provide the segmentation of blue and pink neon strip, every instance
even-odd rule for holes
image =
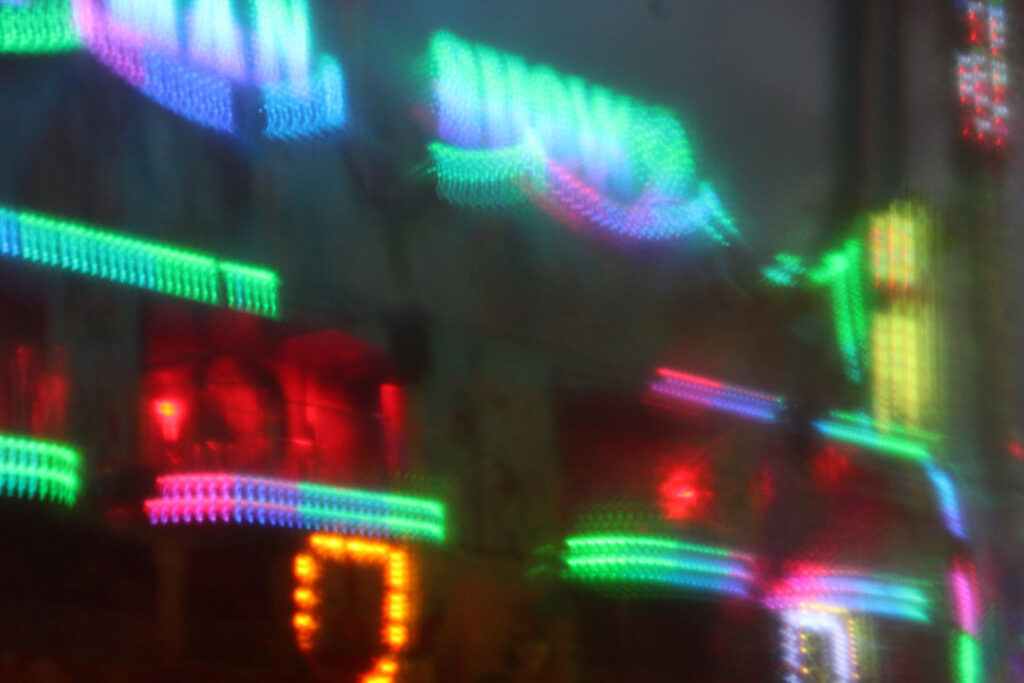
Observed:
[[[655,396],[667,399],[671,402],[681,402],[764,422],[776,422],[786,406],[782,397],[753,391],[721,382],[665,368],[658,368],[657,373],[658,377],[649,384],[649,388]]]
[[[159,497],[145,501],[145,510],[153,524],[207,523],[250,524],[385,538],[440,542],[445,539],[445,509],[441,503],[414,497],[348,489],[317,484],[235,474],[197,473],[160,476],[157,480]]]
[[[342,70],[336,60],[328,54],[311,57],[309,5],[302,1],[252,0],[252,45],[245,46],[242,26],[236,21],[233,2],[195,0],[185,18],[183,36],[179,36],[177,5],[171,0],[70,0],[72,24],[84,47],[104,65],[156,103],[186,119],[222,133],[239,133],[235,104],[237,95],[253,85],[260,93],[260,110],[264,118],[263,134],[270,139],[287,140],[307,138],[341,130],[346,120]]]
[[[776,584],[763,602],[772,610],[817,609],[837,609],[859,614],[866,614],[925,623],[929,621],[931,602],[925,584],[919,581],[901,577],[886,576],[820,566],[803,566]]]

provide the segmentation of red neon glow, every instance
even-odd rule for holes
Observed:
[[[160,425],[162,437],[165,441],[172,442],[177,442],[180,436],[183,413],[183,405],[178,401],[171,399],[164,398],[155,400],[153,404],[154,412]]]
[[[711,486],[711,471],[705,463],[687,463],[673,466],[658,488],[659,504],[666,518],[675,521],[687,521],[703,516],[706,512],[713,497]]]
[[[851,463],[846,453],[841,452],[835,444],[829,444],[813,458],[812,471],[815,483],[819,490],[833,491],[847,481],[851,468]]]
[[[401,387],[395,384],[385,383],[380,386],[380,416],[385,442],[385,452],[387,467],[393,474],[401,468],[403,445],[403,436],[405,432],[405,416],[404,395]]]

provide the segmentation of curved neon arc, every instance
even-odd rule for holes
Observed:
[[[74,449],[59,444],[7,435],[0,435],[0,492],[4,496],[52,501],[70,506],[74,504],[82,487],[81,478],[81,457]]]

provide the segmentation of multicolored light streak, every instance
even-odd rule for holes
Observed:
[[[753,391],[713,380],[665,368],[657,368],[658,378],[649,383],[649,388],[655,395],[673,402],[695,405],[740,416],[759,421],[775,422],[786,406],[782,397]]]
[[[503,206],[529,198],[574,224],[594,226],[616,235],[649,240],[669,239],[700,231],[724,243],[736,232],[711,186],[696,181],[691,149],[681,125],[671,112],[586,83],[580,78],[563,76],[546,66],[529,66],[519,57],[460,39],[444,31],[435,34],[429,49],[439,141],[430,147],[438,173],[440,195],[450,201],[478,206]]]
[[[298,585],[293,594],[296,607],[293,623],[299,648],[305,652],[315,650],[315,637],[321,626],[317,606],[323,602],[323,596],[317,588],[325,563],[351,561],[361,564],[376,564],[382,567],[384,581],[382,640],[388,653],[377,660],[372,669],[360,678],[361,683],[391,683],[399,671],[398,658],[408,641],[412,613],[416,606],[412,586],[411,558],[408,551],[394,545],[357,538],[314,533],[310,538],[310,550],[295,557],[294,572]]]
[[[659,584],[704,592],[722,593],[740,596],[749,596],[753,579],[752,557],[725,549],[681,542],[668,538],[633,535],[594,535],[572,537],[566,540],[565,567],[564,574],[567,579],[595,584],[620,583]]]
[[[152,524],[183,523],[224,523],[253,524],[330,532],[351,535],[410,540],[441,542],[445,540],[445,509],[441,503],[413,497],[341,488],[317,484],[235,474],[198,473],[160,476],[157,480],[160,497],[145,501],[145,508]]]
[[[81,489],[81,456],[74,450],[64,445],[0,434],[0,492],[9,497],[25,498],[52,501],[70,506],[74,504]]]
[[[858,614],[867,614],[925,623],[930,621],[931,602],[924,582],[902,577],[885,576],[826,567],[805,566],[778,582],[764,599],[765,605],[772,610],[821,610],[836,609]]]
[[[224,304],[220,289],[221,279],[226,284],[228,307],[259,315],[277,317],[279,279],[272,271],[226,262],[201,254],[102,231],[93,227],[51,217],[0,207],[0,255],[20,259],[118,283],[210,304]]]

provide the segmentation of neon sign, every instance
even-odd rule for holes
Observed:
[[[297,554],[294,563],[294,572],[298,585],[293,594],[296,610],[293,621],[298,647],[306,653],[315,650],[315,636],[321,627],[317,607],[323,600],[317,585],[327,562],[353,561],[359,564],[376,564],[382,568],[384,584],[382,641],[388,653],[378,659],[371,670],[360,678],[361,683],[391,683],[399,671],[399,656],[409,640],[409,626],[414,599],[411,589],[411,559],[408,551],[396,545],[359,538],[314,533],[310,538],[310,552]]]
[[[1008,118],[1007,91],[1008,81],[1005,48],[1006,24],[1005,9],[1001,0],[969,0],[961,10],[962,27],[965,34],[965,49],[957,53],[957,81],[961,115],[961,134],[964,139],[982,146],[998,150],[1003,148],[1008,134]]]
[[[82,44],[108,68],[162,106],[195,123],[227,134],[240,132],[234,103],[255,88],[263,120],[262,133],[272,139],[301,139],[337,131],[345,124],[345,111],[342,70],[331,55],[321,54],[314,59],[309,5],[306,0],[252,0],[248,14],[251,33],[248,39],[231,0],[193,0],[185,12],[178,0],[71,0],[71,22]]]
[[[573,77],[562,76],[547,66],[529,66],[520,58],[440,32],[431,39],[430,52],[439,141],[430,144],[441,196],[454,203],[502,207],[528,198],[571,225],[595,228],[620,236],[651,240],[669,239],[700,231],[723,243],[736,231],[711,186],[697,180],[690,146],[682,126],[668,109],[652,106]]]

